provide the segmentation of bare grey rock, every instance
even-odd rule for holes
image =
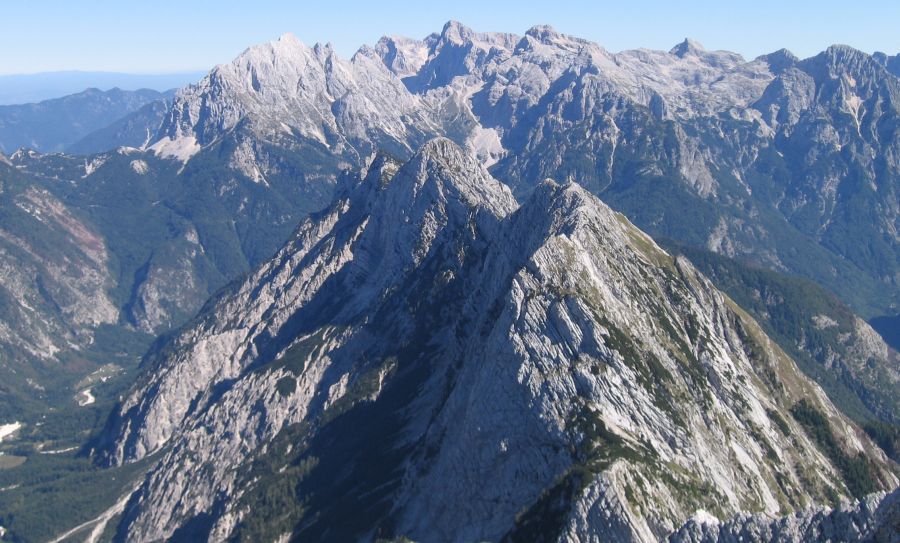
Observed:
[[[707,517],[692,518],[666,539],[670,542],[713,543],[752,542],[791,543],[809,541],[838,542],[849,541],[894,543],[900,540],[900,489],[887,494],[880,493],[852,503],[845,503],[834,509],[819,507],[805,509],[788,516],[776,518],[758,515],[741,515],[723,522]]]
[[[352,489],[333,497],[326,486],[300,482],[297,490],[308,507],[285,526],[299,537],[369,538],[376,529],[425,541],[497,539],[540,524],[556,537],[579,541],[594,533],[642,541],[662,539],[701,507],[725,516],[744,511],[787,512],[832,493],[847,494],[840,472],[817,448],[787,410],[802,397],[826,414],[843,448],[869,457],[884,488],[898,484],[885,459],[740,309],[721,294],[684,259],[673,259],[630,223],[577,185],[544,182],[523,205],[448,139],[431,141],[404,166],[380,157],[360,180],[346,182],[343,195],[327,210],[307,220],[279,254],[217,300],[151,360],[148,374],[123,403],[108,454],[113,463],[129,462],[160,451],[161,459],[133,498],[122,527],[134,542],[169,537],[192,519],[209,515],[208,536],[217,540],[250,529],[247,520],[269,515],[264,505],[250,499],[259,480],[241,477],[254,460],[273,452],[280,435],[297,435],[287,449],[312,469],[312,480],[351,477]],[[350,523],[345,518],[363,496],[382,505],[389,524],[362,515]],[[352,413],[367,413],[365,426],[346,426]],[[360,448],[349,445],[359,436],[381,444]]]

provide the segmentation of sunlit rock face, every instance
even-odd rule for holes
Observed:
[[[303,538],[368,539],[375,534],[429,541],[495,540],[540,529],[560,540],[621,538],[652,542],[672,532],[700,508],[725,518],[741,511],[783,514],[832,494],[849,495],[843,473],[818,448],[789,411],[799,402],[823,414],[848,454],[866,456],[882,489],[897,484],[882,455],[830,403],[758,326],[682,258],[671,258],[647,236],[578,185],[545,181],[519,206],[507,189],[450,140],[431,140],[404,165],[382,156],[360,178],[346,178],[335,204],[304,222],[279,254],[208,305],[198,319],[150,357],[147,375],[122,404],[104,452],[111,463],[131,462],[161,450],[161,459],[133,498],[122,526],[133,540],[168,538],[201,519],[208,537],[291,535]],[[279,479],[292,497],[275,508],[260,497]]]

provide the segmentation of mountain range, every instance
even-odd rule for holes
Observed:
[[[162,93],[150,90],[124,91],[116,88],[105,92],[92,88],[76,94],[32,104],[0,106],[0,152],[10,153],[22,148],[45,152],[69,151],[79,153],[104,151],[122,145],[130,144],[139,147],[151,139],[156,126],[144,127],[137,140],[120,133],[116,139],[107,139],[111,146],[91,144],[99,137],[92,132],[105,129],[112,124],[119,125],[122,118],[146,106],[156,111],[163,111],[172,93]],[[81,142],[82,138],[88,138],[87,142]]]
[[[897,80],[879,60],[842,45],[802,62],[783,51],[749,62],[732,53],[707,51],[689,40],[669,52],[633,51],[611,54],[594,44],[537,26],[522,36],[477,33],[451,22],[441,32],[422,41],[385,38],[373,48],[362,48],[349,62],[338,58],[327,46],[307,47],[291,35],[248,50],[231,64],[214,69],[205,80],[179,95],[153,149],[160,155],[187,158],[194,152],[229,140],[232,165],[247,178],[260,180],[278,159],[262,147],[319,146],[357,166],[377,148],[405,157],[428,136],[447,135],[492,165],[491,171],[520,194],[527,194],[542,178],[576,179],[656,236],[670,237],[787,272],[807,276],[839,293],[867,318],[897,312],[896,162],[892,159],[897,107]],[[694,222],[668,218],[686,205],[696,210]],[[873,218],[863,223],[854,219],[861,215]]]
[[[0,516],[16,533],[53,535],[85,520],[84,534],[118,540],[375,540],[726,540],[751,530],[801,539],[881,533],[897,519],[896,497],[899,430],[896,393],[900,372],[892,327],[900,300],[898,213],[900,83],[896,58],[837,46],[802,61],[783,50],[750,61],[685,40],[668,52],[640,50],[611,53],[596,44],[537,25],[522,35],[478,32],[452,21],[423,40],[387,36],[343,60],[328,45],[307,46],[290,34],[252,48],[171,97],[103,96],[110,114],[51,153],[22,149],[0,157],[1,352],[0,422],[24,421],[20,442],[79,446],[95,433],[85,451],[98,474],[129,473],[126,485],[57,529]],[[82,413],[69,434],[48,422],[86,390],[93,402]],[[33,486],[0,492],[0,508],[29,503]],[[863,500],[832,512],[816,508],[849,498]],[[116,377],[100,384],[89,377],[110,368]]]

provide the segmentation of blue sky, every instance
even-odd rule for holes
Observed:
[[[845,43],[868,52],[879,50],[892,54],[900,53],[900,3],[893,0],[869,1],[794,0],[718,1],[573,1],[529,2],[446,0],[344,2],[336,0],[303,1],[155,0],[132,2],[124,0],[32,0],[0,3],[0,74],[25,73],[59,70],[93,70],[141,73],[204,70],[231,59],[251,44],[272,39],[289,30],[308,43],[330,41],[342,55],[349,56],[363,43],[374,43],[383,33],[420,37],[439,30],[446,20],[456,19],[478,30],[495,30],[521,33],[534,24],[551,24],[558,30],[597,41],[612,51],[640,47],[667,49],[689,35],[709,48],[734,50],[749,58],[784,47],[805,58],[833,43]]]

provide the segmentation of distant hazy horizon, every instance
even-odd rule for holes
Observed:
[[[161,92],[180,87],[197,81],[207,72],[203,71],[151,74],[83,71],[77,70],[68,70],[25,74],[0,75],[0,105],[25,104],[57,98],[81,92],[89,88],[97,88],[104,91],[114,88],[126,90],[153,89]]]
[[[209,70],[175,70],[167,72],[149,71],[114,71],[70,69],[72,70],[57,70],[26,72],[10,73],[0,74],[0,78],[7,77],[33,77],[38,76],[78,74],[99,75],[107,75],[137,77],[176,77],[182,75],[194,75],[200,73],[206,74]]]

